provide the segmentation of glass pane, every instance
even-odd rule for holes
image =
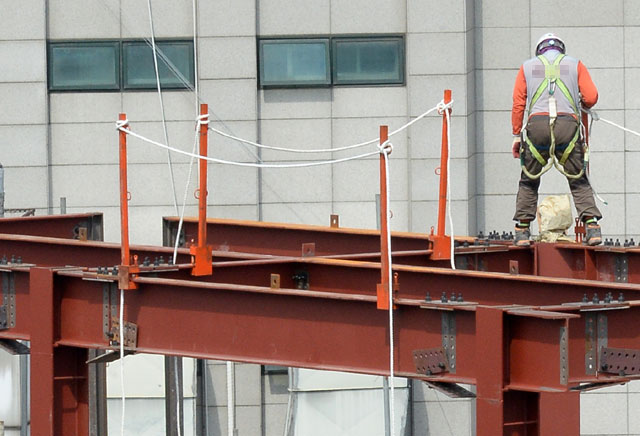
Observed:
[[[165,88],[179,88],[193,86],[194,67],[193,56],[193,46],[191,42],[164,41],[156,43],[158,60],[158,70],[161,86]],[[128,42],[123,44],[123,61],[124,65],[123,78],[125,88],[157,88],[152,47],[144,42]]]
[[[278,85],[282,86],[291,85],[329,85],[328,48],[328,40],[281,40],[279,41],[261,41],[260,60],[261,86]]]
[[[403,72],[402,39],[396,38],[383,40],[378,39],[374,40],[355,39],[347,40],[334,40],[335,83],[364,84],[378,83],[382,84],[389,83],[403,83]]]
[[[98,89],[119,89],[119,46],[117,42],[107,43],[63,43],[51,44],[49,48],[49,86],[51,90],[79,89],[83,90]]]

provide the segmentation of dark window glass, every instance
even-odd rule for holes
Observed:
[[[49,89],[54,90],[98,90],[119,89],[119,42],[82,42],[80,43],[53,43],[49,45],[48,73],[49,79]]]
[[[404,82],[404,72],[403,39],[399,37],[388,38],[334,38],[333,43],[333,78],[334,84],[400,84]]]
[[[184,88],[193,86],[194,78],[193,44],[186,41],[164,41],[156,43],[158,62],[158,71],[162,88]],[[123,85],[125,89],[153,89],[157,88],[152,46],[144,42],[123,42]]]
[[[313,39],[293,40],[282,39],[284,40],[260,40],[259,50],[260,82],[262,87],[275,86],[314,86],[330,84],[329,51],[328,39]]]

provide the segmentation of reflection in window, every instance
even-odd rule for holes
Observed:
[[[361,38],[335,38],[333,42],[334,72],[333,78],[335,84],[369,84],[402,83],[404,79],[403,56],[403,47],[401,38],[369,39]]]
[[[182,88],[193,85],[194,77],[193,46],[192,42],[167,42],[157,42],[158,71],[162,88]],[[123,85],[125,89],[157,88],[152,46],[144,42],[123,42]]]
[[[120,85],[119,76],[119,42],[82,42],[80,43],[58,43],[49,45],[49,89],[54,90],[98,90],[119,89]]]
[[[288,40],[260,40],[259,62],[260,66],[260,82],[263,87],[272,86],[293,86],[300,85],[309,86],[330,85],[329,62],[329,48],[328,39]]]

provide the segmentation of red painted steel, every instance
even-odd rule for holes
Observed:
[[[103,222],[103,217],[102,213],[80,213],[78,214],[50,215],[14,218],[0,218],[0,233],[4,234],[40,236],[71,239],[79,239],[79,228],[87,228],[87,239],[92,240],[103,240],[102,230]]]
[[[388,237],[389,237],[388,220],[389,219],[387,207],[388,203],[387,180],[387,160],[389,156],[384,154],[385,152],[381,151],[379,159],[380,175],[380,238],[380,274],[381,278],[380,282],[377,286],[377,308],[383,310],[389,310],[389,285],[390,281],[389,268],[389,251],[390,249]],[[388,141],[388,126],[383,126],[380,126],[380,147]]]
[[[128,204],[129,196],[127,178],[127,133],[119,129],[119,163],[120,185],[120,193],[121,235],[121,257],[120,264],[127,267],[130,263],[129,238],[128,217]],[[121,113],[118,120],[123,121],[127,120],[126,114]],[[129,125],[123,125],[124,129]]]
[[[437,236],[445,236],[446,211],[447,191],[448,159],[449,150],[448,133],[448,127],[447,118],[450,117],[451,112],[451,108],[445,108],[442,113],[442,135],[441,148],[440,171],[439,193],[438,214],[438,219]],[[445,105],[450,103],[452,94],[450,90],[445,90],[444,93],[443,101]]]
[[[192,270],[192,275],[197,276],[204,276],[212,274],[212,247],[207,244],[207,199],[208,195],[207,176],[208,161],[204,159],[199,159],[199,168],[198,211],[199,216],[198,221],[198,241],[197,246],[191,246],[190,251],[193,258],[194,266]],[[201,104],[200,109],[201,123],[200,121],[199,144],[199,151],[201,156],[208,156],[208,104]]]
[[[478,308],[476,315],[476,348],[479,352],[475,355],[477,371],[480,375],[477,379],[476,420],[477,436],[494,436],[503,434],[504,410],[503,390],[505,373],[505,349],[503,323],[504,314],[502,310],[494,308]]]

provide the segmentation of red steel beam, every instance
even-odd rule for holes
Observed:
[[[87,232],[86,236],[88,240],[103,241],[103,217],[102,213],[82,213],[78,214],[52,215],[14,218],[0,218],[0,233],[18,235],[28,235],[72,239],[81,239],[81,229],[84,228]]]

